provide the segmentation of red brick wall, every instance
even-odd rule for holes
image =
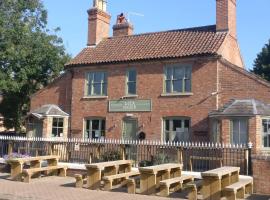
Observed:
[[[31,110],[37,109],[43,105],[49,104],[53,104],[57,105],[64,111],[68,113],[70,113],[71,93],[71,76],[72,76],[70,72],[67,72],[61,76],[48,86],[44,88],[36,93],[31,97]]]
[[[253,172],[254,184],[254,191],[255,193],[264,194],[270,195],[270,156],[261,156],[263,157],[258,156],[254,156],[252,159]]]
[[[219,96],[219,106],[222,106],[230,100],[233,99],[251,99],[253,98],[262,101],[266,103],[270,103],[270,84],[265,81],[261,81],[258,77],[254,77],[252,78],[250,74],[246,72],[245,73],[243,69],[239,69],[236,67],[225,65],[222,60],[222,63],[219,63]]]
[[[119,99],[125,95],[125,88],[126,70],[130,67],[135,67],[138,73],[137,80],[137,87],[138,99],[152,99],[153,108],[153,112],[137,113],[133,113],[135,117],[138,117],[139,126],[144,127],[140,130],[145,132],[147,139],[156,139],[160,140],[162,136],[162,118],[172,116],[184,116],[191,117],[192,135],[194,139],[201,140],[207,136],[208,130],[208,112],[216,108],[216,97],[210,95],[216,91],[217,85],[216,86],[217,61],[206,61],[208,62],[194,63],[192,75],[192,89],[193,95],[189,96],[165,97],[161,97],[163,90],[163,81],[164,67],[165,63],[158,62],[148,63],[140,63],[129,65],[115,65],[86,68],[77,68],[75,72],[72,87],[73,96],[72,101],[72,123],[71,128],[74,137],[82,137],[84,117],[106,117],[106,121],[107,137],[114,138],[120,138],[122,134],[122,121],[126,113],[108,113],[108,100],[115,100]],[[92,70],[103,70],[108,72],[108,99],[84,99],[85,73]],[[180,63],[192,63],[195,61],[183,61],[179,60]]]

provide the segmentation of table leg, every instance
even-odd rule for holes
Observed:
[[[203,180],[203,186],[202,191],[203,199],[206,200],[211,200],[209,199],[215,200],[220,199],[221,195],[221,180],[213,177],[205,177]]]
[[[156,189],[156,174],[154,174],[142,173],[140,177],[140,190],[141,194],[147,195],[155,193]]]
[[[41,167],[41,163],[40,160],[34,160],[36,161],[31,161],[30,164],[30,168],[40,168]],[[41,174],[40,172],[35,172],[37,173],[33,173],[32,177],[35,178],[39,178]]]
[[[99,189],[100,185],[101,177],[101,171],[100,169],[90,168],[89,170],[88,168],[87,175],[87,188],[94,190]]]
[[[12,163],[11,166],[11,179],[14,180],[18,180],[20,177],[22,173],[23,165],[23,163]]]

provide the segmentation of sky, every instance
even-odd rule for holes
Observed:
[[[112,15],[111,26],[115,24],[116,20],[116,16],[122,12],[129,13],[129,19],[135,28],[134,33],[140,33],[161,31],[208,25],[212,25],[216,23],[216,9],[215,0],[138,0],[108,0],[108,12]],[[247,69],[252,69],[254,61],[257,55],[270,38],[270,17],[269,12],[270,4],[270,0],[237,0],[237,24],[238,38],[243,58]],[[63,40],[68,53],[74,57],[86,46],[87,40],[87,9],[91,8],[94,0],[42,0],[48,12],[48,28],[53,29],[60,27],[61,30],[58,34]]]

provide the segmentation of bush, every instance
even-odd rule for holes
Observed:
[[[151,161],[146,160],[142,160],[141,162],[140,160],[139,167],[144,167],[153,166],[153,162]]]
[[[121,153],[118,151],[107,151],[106,153],[105,151],[103,155],[101,155],[101,160],[105,162],[110,161],[121,160]]]

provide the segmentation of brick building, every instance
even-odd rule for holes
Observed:
[[[113,27],[113,36],[109,38],[110,21],[111,17],[107,11],[106,1],[100,0],[95,0],[92,8],[88,10],[89,22],[87,47],[82,50],[73,60],[66,64],[65,73],[47,87],[37,92],[31,99],[31,111],[29,115],[30,131],[36,129],[34,121],[38,119],[42,126],[51,127],[46,129],[41,128],[43,136],[62,136],[59,132],[67,131],[61,134],[79,138],[118,138],[134,139],[143,138],[155,140],[186,141],[194,140],[198,141],[209,140],[220,142],[245,143],[251,141],[260,149],[264,147],[269,147],[270,139],[268,129],[270,110],[268,106],[270,102],[270,84],[264,80],[245,70],[237,39],[236,22],[236,0],[216,0],[216,25],[198,27],[160,32],[133,35],[133,25],[125,19],[123,14],[119,15],[116,23]],[[69,115],[47,115],[36,118],[35,111],[46,105],[54,105],[59,111]],[[69,119],[61,120],[64,116]]]

